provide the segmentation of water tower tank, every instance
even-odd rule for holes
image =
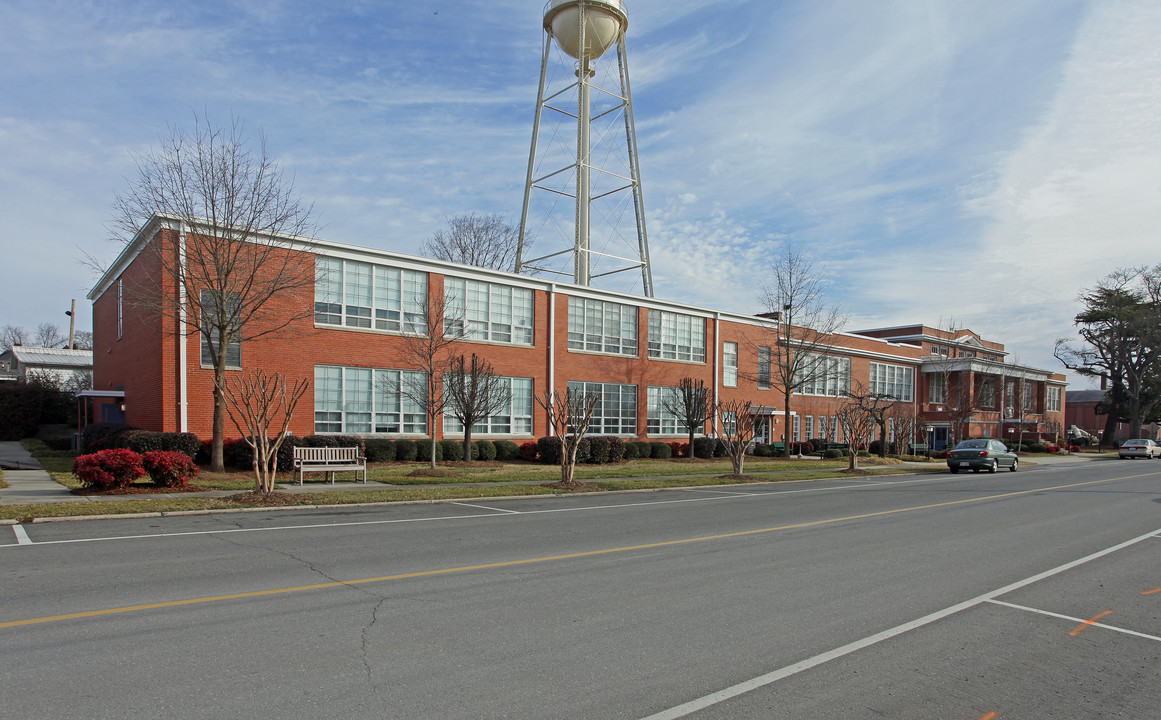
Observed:
[[[616,43],[618,36],[627,28],[627,19],[622,0],[549,0],[544,15],[544,27],[550,30],[553,38],[565,53],[575,58],[581,58],[580,38],[579,5],[584,4],[585,28],[585,55],[590,59],[598,58]]]

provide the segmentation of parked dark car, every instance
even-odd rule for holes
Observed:
[[[974,473],[985,469],[992,473],[997,472],[1000,467],[1006,467],[1013,472],[1018,470],[1018,458],[1016,454],[1011,452],[1001,441],[992,439],[972,439],[962,441],[948,454],[947,461],[950,472],[955,473],[962,469],[971,469]]]

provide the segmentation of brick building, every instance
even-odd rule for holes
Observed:
[[[510,407],[478,426],[475,437],[524,440],[549,433],[545,416],[533,399],[547,389],[581,388],[601,394],[593,432],[646,439],[676,439],[687,435],[679,419],[665,411],[663,399],[683,377],[704,381],[716,400],[750,400],[759,411],[759,433],[763,441],[782,438],[782,394],[771,371],[772,349],[780,342],[778,319],[740,314],[309,238],[277,238],[292,262],[314,269],[314,285],[286,292],[269,308],[271,320],[286,324],[276,334],[227,348],[231,371],[261,368],[313,383],[290,427],[295,434],[338,433],[392,437],[459,436],[457,421],[449,416],[429,433],[422,409],[407,400],[400,387],[408,380],[404,333],[428,333],[424,320],[429,302],[442,297],[450,320],[464,324],[457,350],[486,357],[511,388]],[[153,216],[89,294],[93,304],[95,390],[115,394],[118,402],[103,406],[100,418],[149,429],[211,434],[212,374],[203,340],[180,332],[178,320],[130,301],[138,287],[155,286],[175,297],[179,291],[159,281],[158,263],[146,247],[185,247],[182,226],[175,218]],[[834,415],[853,381],[898,398],[895,425],[911,439],[925,422],[946,428],[945,410],[929,400],[924,382],[931,373],[934,343],[953,349],[954,377],[1031,377],[1038,393],[1022,422],[1027,431],[1044,433],[1063,419],[1060,395],[1064,377],[1030,369],[1005,367],[1003,346],[968,336],[944,339],[937,330],[917,326],[832,335],[825,353],[826,377],[793,395],[792,438],[845,439]],[[1011,423],[999,405],[971,419],[971,431],[998,436]],[[987,357],[968,359],[967,348],[986,348]]]

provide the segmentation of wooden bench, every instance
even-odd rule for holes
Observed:
[[[302,486],[305,472],[327,472],[329,481],[333,485],[335,472],[353,471],[362,473],[362,483],[367,484],[366,460],[358,447],[294,447],[293,452],[293,466],[298,475],[298,483]]]

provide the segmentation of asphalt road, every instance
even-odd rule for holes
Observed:
[[[16,718],[965,718],[1157,718],[1161,686],[1161,463],[1112,460],[989,474],[910,476],[580,497],[55,523],[0,528],[0,715]]]

